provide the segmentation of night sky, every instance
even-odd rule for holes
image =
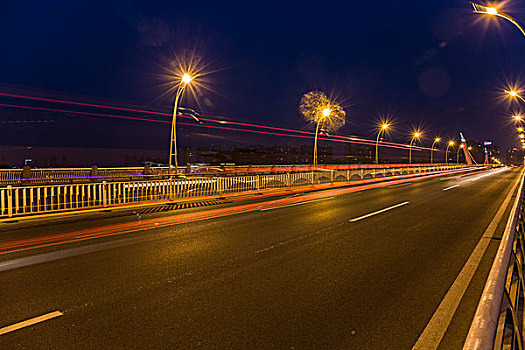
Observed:
[[[169,113],[173,95],[164,95],[163,67],[179,53],[196,49],[208,67],[207,83],[211,90],[202,90],[196,101],[187,94],[182,105],[198,109],[203,113],[232,120],[309,130],[297,111],[301,95],[313,89],[321,89],[342,103],[347,114],[347,124],[338,134],[373,137],[379,116],[389,114],[395,121],[395,131],[389,139],[406,143],[410,127],[421,126],[427,138],[424,143],[428,145],[436,134],[445,138],[456,137],[460,129],[469,139],[493,140],[503,148],[518,145],[510,116],[519,104],[502,101],[500,97],[505,84],[524,82],[523,59],[525,55],[525,39],[515,27],[501,19],[492,22],[472,13],[467,1],[451,1],[283,2],[269,4],[187,1],[3,1],[0,10],[0,91],[124,106],[134,106]],[[37,112],[3,107],[0,111],[0,144],[109,147],[166,148],[169,142],[169,124]],[[516,1],[505,5],[505,11],[525,22],[525,4]],[[236,138],[248,143],[250,135],[217,136],[214,142],[235,143]],[[181,132],[189,139],[192,132],[213,139],[214,131],[185,128]],[[18,119],[27,121],[37,118],[54,121],[41,127],[30,123],[5,123]],[[4,98],[2,102],[40,106],[44,104]],[[273,143],[286,143],[286,139],[273,139]]]

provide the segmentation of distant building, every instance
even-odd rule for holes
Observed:
[[[510,165],[523,165],[524,163],[524,152],[520,149],[513,147],[515,148],[511,148],[506,151],[506,155],[505,164]]]
[[[345,144],[345,156],[346,162],[355,164],[366,163],[371,163],[374,161],[375,155],[373,147],[364,145],[354,144]]]

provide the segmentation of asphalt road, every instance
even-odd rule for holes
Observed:
[[[0,328],[59,310],[63,315],[0,336],[0,349],[200,349],[411,349],[421,334],[518,178],[522,168],[432,179],[355,192],[334,191],[249,203],[242,203],[150,215],[35,227],[0,234],[0,244],[18,238],[26,240],[67,233],[118,228],[157,222],[158,226],[94,239],[68,242],[0,255]],[[466,332],[503,229],[508,209],[439,348],[458,348]],[[246,211],[235,209],[245,205],[257,205]],[[212,215],[212,210],[221,210],[222,216]],[[173,220],[185,214],[188,220]]]

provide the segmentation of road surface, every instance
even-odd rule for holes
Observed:
[[[343,192],[335,190],[209,207],[91,221],[41,225],[36,227],[0,232],[0,335],[0,349],[162,349],[411,349],[418,340],[498,211],[503,214],[466,290],[456,310],[449,310],[450,323],[437,343],[441,349],[460,348],[472,317],[499,242],[510,209],[499,210],[503,203],[509,203],[522,169],[516,168],[396,184],[375,189]],[[114,230],[127,231],[116,235],[107,235]],[[97,238],[85,239],[90,231]],[[59,237],[50,241],[45,238],[54,235]],[[38,316],[45,317],[21,324]]]

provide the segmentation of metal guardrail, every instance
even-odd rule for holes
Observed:
[[[524,320],[525,284],[523,272],[525,260],[525,213],[524,190],[524,179],[523,176],[496,256],[463,348],[464,350],[513,349],[524,349],[523,335]]]
[[[302,186],[310,184],[345,182],[356,180],[391,177],[408,176],[458,169],[454,165],[439,167],[391,168],[377,169],[373,171],[360,169],[358,174],[350,170],[334,170],[323,172],[306,172],[264,175],[253,175],[222,177],[193,177],[184,179],[174,178],[143,181],[128,181],[68,184],[23,186],[15,187],[10,185],[0,189],[0,218],[81,209],[121,205],[144,202],[176,200],[175,199],[211,196],[229,193],[236,193]]]
[[[167,167],[141,167],[99,168],[95,166],[91,168],[66,168],[0,169],[0,188],[9,185],[25,185],[97,182],[108,181],[143,180],[149,178],[165,178],[170,175]],[[186,176],[234,176],[238,174],[290,173],[316,171],[326,171],[347,170],[358,171],[362,169],[370,170],[377,169],[417,168],[424,167],[466,167],[466,164],[438,164],[382,164],[378,165],[372,164],[333,164],[314,167],[309,165],[271,165],[218,167],[214,166],[205,166],[186,168],[180,167],[178,172]]]
[[[27,171],[23,169],[0,169],[0,186],[32,184],[57,183],[92,182],[116,179],[124,177],[130,178],[139,177],[144,177],[146,168],[142,167],[120,168],[100,168],[94,167],[92,168],[43,168],[27,169]],[[168,168],[147,168],[147,175],[156,176],[168,174]]]

